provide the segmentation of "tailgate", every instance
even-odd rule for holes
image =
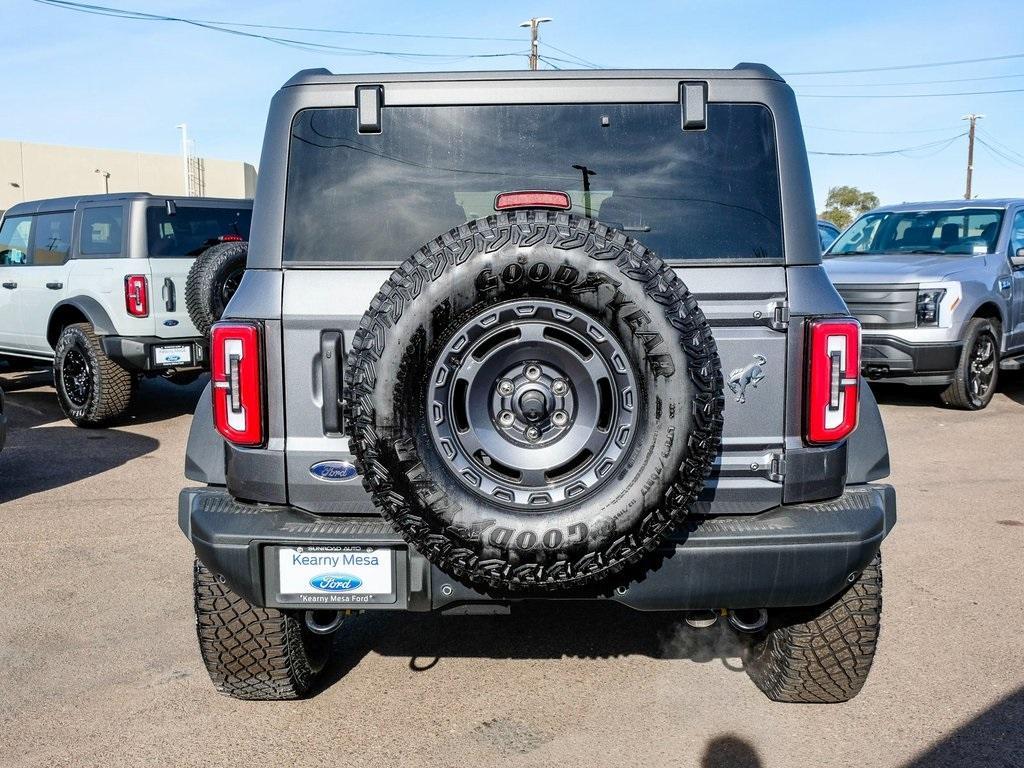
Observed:
[[[155,335],[161,338],[192,338],[200,335],[190,319],[186,306],[185,293],[188,273],[195,259],[190,257],[182,258],[162,257],[149,260],[151,268],[150,279],[151,304],[155,327]]]
[[[697,508],[701,514],[753,514],[782,503],[787,335],[784,322],[785,274],[784,267],[679,267],[675,268],[697,298],[711,324],[719,348],[726,388],[723,447]],[[285,384],[288,497],[290,504],[315,512],[334,513],[352,512],[352,484],[326,483],[310,474],[312,465],[331,460],[352,461],[347,439],[327,432],[324,427],[323,388],[324,341],[332,332],[341,332],[347,350],[365,309],[391,270],[363,269],[284,270],[282,320]]]

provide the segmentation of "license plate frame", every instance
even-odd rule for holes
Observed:
[[[181,344],[179,345],[162,345],[153,347],[152,352],[152,357],[154,366],[164,367],[187,366],[193,365],[193,358],[194,358],[192,345],[188,344]]]
[[[287,606],[300,606],[311,609],[395,604],[398,600],[396,569],[399,551],[392,547],[368,545],[274,545],[266,547],[264,557],[268,603]],[[313,582],[319,579],[322,586],[314,587]]]

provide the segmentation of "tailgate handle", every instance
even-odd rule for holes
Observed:
[[[344,409],[342,368],[344,361],[344,336],[340,330],[322,331],[320,340],[322,404],[322,418],[324,432],[328,434],[342,434],[344,427],[343,409]]]
[[[176,308],[176,296],[175,285],[173,281],[170,277],[164,279],[162,290],[162,297],[165,303],[165,308],[167,312],[174,312]]]
[[[12,281],[2,282],[2,288],[12,290],[17,288],[17,283]]]

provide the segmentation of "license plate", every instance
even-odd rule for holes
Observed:
[[[391,549],[360,546],[283,547],[270,554],[277,571],[277,598],[279,602],[303,604],[335,604],[390,603],[395,602],[393,553]]]
[[[180,365],[192,363],[192,350],[190,345],[178,345],[176,346],[163,346],[154,348],[154,363],[157,365]]]

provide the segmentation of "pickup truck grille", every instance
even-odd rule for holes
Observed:
[[[851,314],[859,320],[864,328],[916,328],[917,297],[918,284],[885,285],[881,284],[837,284],[836,288],[844,300]]]

